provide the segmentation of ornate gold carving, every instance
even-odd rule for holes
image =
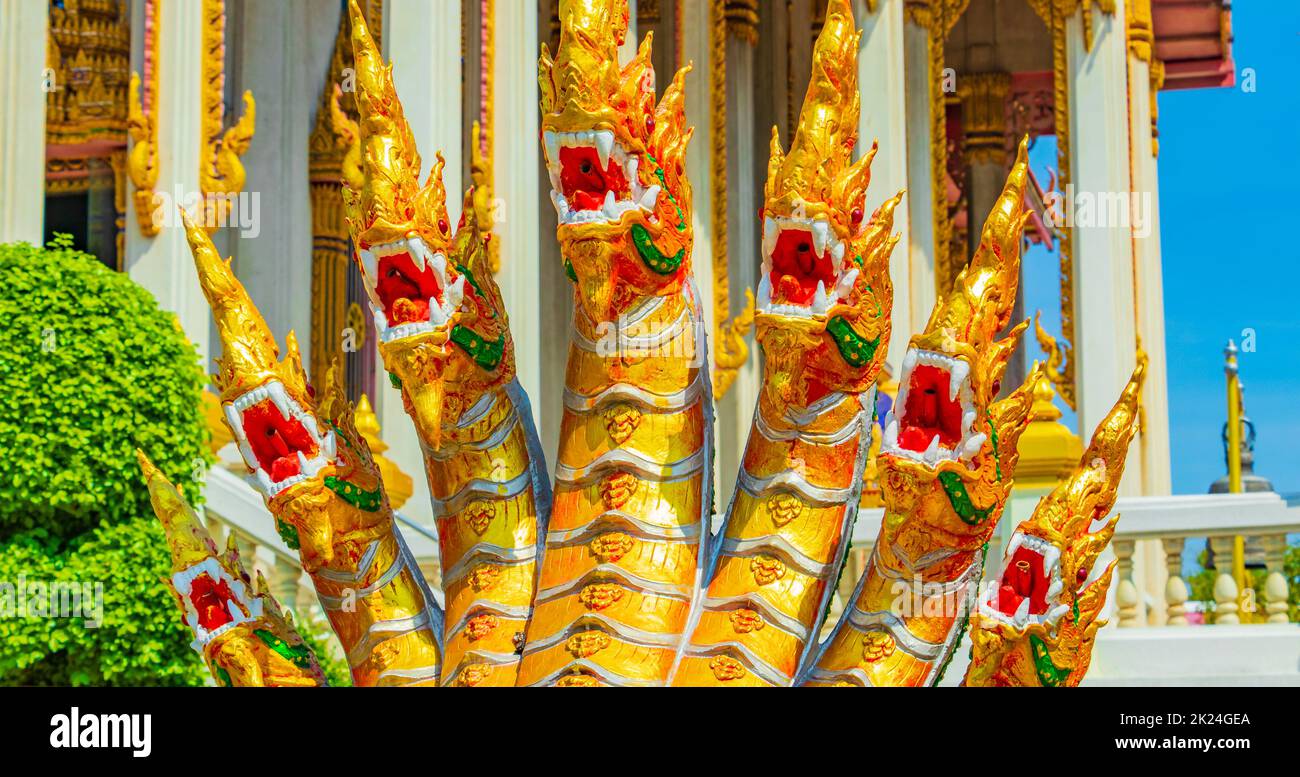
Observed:
[[[931,184],[934,242],[934,262],[936,289],[940,297],[948,292],[961,264],[950,253],[952,227],[948,214],[946,175],[948,158],[946,123],[946,102],[943,73],[944,65],[943,49],[947,36],[968,5],[970,0],[907,0],[904,8],[908,21],[927,30],[928,76],[930,108]]]
[[[488,678],[492,671],[491,665],[479,663],[465,666],[461,671],[456,680],[456,685],[462,687],[473,687],[479,685]]]
[[[1006,164],[1007,100],[1011,84],[1011,74],[1002,72],[963,74],[958,85],[958,93],[962,103],[962,122],[964,153],[969,164]]]
[[[470,641],[476,641],[486,636],[499,626],[499,620],[496,615],[489,613],[484,613],[471,618],[466,622],[465,631]]]
[[[52,89],[47,92],[46,141],[48,145],[79,144],[94,141],[125,143],[128,118],[128,85],[130,50],[130,24],[122,0],[50,3],[47,48],[47,66],[54,71]],[[146,20],[153,9],[154,1],[146,4]],[[146,21],[146,34],[152,32]]]
[[[734,611],[729,615],[729,619],[735,632],[742,634],[761,630],[765,627],[765,622],[757,612],[747,608]]]
[[[578,597],[580,603],[588,609],[598,611],[606,608],[622,599],[625,593],[624,589],[619,585],[611,583],[594,583],[584,587]]]
[[[767,498],[767,506],[768,512],[777,527],[783,527],[803,514],[805,507],[803,501],[790,492],[781,491],[773,494]]]
[[[203,20],[201,78],[201,129],[203,144],[199,174],[200,187],[204,195],[203,227],[211,232],[228,223],[233,197],[243,190],[246,174],[240,158],[247,149],[254,134],[256,107],[251,91],[243,93],[244,113],[234,125],[224,129],[225,97],[225,37],[226,17],[225,0],[203,0],[202,16]]]
[[[765,554],[761,554],[752,558],[750,562],[750,570],[759,586],[766,585],[784,577],[786,570],[785,564],[779,559],[773,556]]]
[[[632,549],[634,542],[633,537],[621,532],[609,532],[598,536],[589,543],[589,551],[602,563],[616,562]]]
[[[636,6],[636,17],[638,28],[642,28],[657,25],[661,19],[661,10],[659,0],[638,0]]]
[[[480,36],[479,47],[480,69],[479,119],[472,124],[470,174],[474,188],[473,205],[479,228],[484,237],[489,266],[494,275],[501,270],[500,240],[492,233],[496,215],[494,176],[494,144],[495,116],[494,81],[495,55],[495,0],[480,0]]]
[[[710,57],[711,118],[710,123],[711,155],[711,224],[714,325],[714,365],[713,388],[718,399],[726,395],[740,368],[748,360],[749,350],[744,338],[752,327],[754,312],[753,293],[746,289],[747,305],[734,319],[730,318],[730,283],[728,273],[727,234],[728,209],[727,203],[726,37],[728,29],[728,0],[712,0],[711,12]]]
[[[463,514],[465,521],[475,533],[481,536],[486,531],[495,515],[494,503],[483,500],[473,500],[466,508]]]
[[[610,646],[611,640],[608,635],[600,631],[585,631],[571,636],[567,641],[565,646],[566,650],[576,658],[586,658]]]
[[[469,583],[475,591],[480,592],[494,585],[500,576],[501,572],[500,568],[493,564],[484,563],[478,565],[469,573],[468,578]]]
[[[864,635],[862,656],[864,661],[870,663],[886,659],[894,653],[896,648],[895,640],[889,633],[882,631],[869,631]]]
[[[743,678],[747,673],[745,667],[738,661],[728,656],[720,655],[711,659],[709,665],[716,679],[720,681],[728,681]]]
[[[639,482],[637,478],[630,473],[618,471],[610,474],[601,480],[598,487],[601,498],[608,509],[621,509],[636,492]]]
[[[724,11],[727,32],[733,36],[751,45],[756,45],[758,41],[759,9],[757,0],[724,0],[725,7]],[[640,6],[638,2],[638,16],[640,13]]]
[[[609,406],[603,412],[606,430],[615,443],[621,445],[629,439],[638,427],[642,417],[641,411],[633,405],[619,403]]]
[[[598,680],[590,674],[576,672],[571,674],[563,676],[556,681],[555,687],[596,687],[600,684]]]

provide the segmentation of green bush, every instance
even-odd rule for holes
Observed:
[[[202,682],[206,674],[161,578],[171,573],[168,552],[137,468],[134,451],[138,446],[196,503],[201,497],[195,473],[211,461],[200,398],[205,379],[195,351],[172,315],[161,310],[147,291],[59,238],[44,250],[24,244],[0,245],[0,323],[0,452],[6,473],[0,479],[0,581],[83,582],[103,583],[103,623],[88,629],[80,618],[0,617],[0,684],[60,684],[178,685]]]
[[[5,334],[0,340],[0,449],[6,474],[0,480],[0,540],[36,528],[59,540],[69,540],[97,526],[152,515],[133,452],[138,446],[194,501],[200,496],[194,474],[210,457],[206,445],[208,434],[199,406],[205,380],[194,346],[187,341],[174,316],[161,310],[151,295],[123,274],[110,270],[92,256],[68,249],[67,240],[53,242],[47,251],[24,244],[0,245],[0,318]]]

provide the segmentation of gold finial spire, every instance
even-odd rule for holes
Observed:
[[[826,22],[814,46],[811,78],[789,153],[783,153],[775,126],[773,131],[765,195],[771,208],[778,200],[791,209],[795,197],[811,202],[859,204],[866,189],[874,147],[857,162],[853,163],[853,151],[857,141],[860,104],[857,74],[857,49],[861,33],[857,32],[849,0],[830,0]]]
[[[153,509],[163,528],[171,555],[173,573],[181,571],[218,554],[217,547],[192,508],[171,482],[156,468],[143,452],[137,449],[136,456],[144,480],[148,488]]]
[[[213,313],[215,323],[223,345],[223,354],[217,359],[218,373],[213,379],[223,401],[228,401],[274,378],[279,380],[302,396],[306,394],[305,379],[297,359],[297,346],[291,334],[288,340],[288,357],[282,364],[274,336],[231,267],[229,261],[221,259],[206,231],[194,223],[182,208],[181,216],[201,287]]]
[[[423,189],[418,183],[422,162],[411,130],[393,84],[391,65],[386,65],[366,25],[364,15],[355,0],[349,0],[356,79],[356,100],[361,119],[360,126],[362,188],[349,196],[352,229],[361,248],[395,242],[417,233],[434,247],[450,237],[445,205],[446,193],[442,181],[443,160],[440,154]]]

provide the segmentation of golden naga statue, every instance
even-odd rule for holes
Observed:
[[[575,309],[552,491],[525,394],[514,378],[513,342],[470,191],[457,229],[448,220],[441,157],[422,186],[420,158],[393,84],[355,3],[350,3],[360,116],[355,179],[347,192],[353,240],[378,330],[378,350],[419,434],[438,527],[445,615],[397,533],[377,468],[332,371],[319,393],[308,390],[292,335],[284,361],[258,312],[202,230],[189,228],[191,247],[225,347],[216,379],[230,428],[287,544],[300,552],[359,684],[646,686],[934,685],[969,627],[972,648],[968,685],[1077,685],[1087,668],[1112,569],[1092,570],[1115,527],[1111,509],[1135,428],[1141,365],[1075,471],[1017,530],[1000,573],[980,590],[985,554],[1008,498],[1040,368],[1003,397],[1000,382],[1027,321],[1011,326],[1026,211],[1027,151],[1023,142],[1002,193],[984,224],[979,249],[902,356],[898,398],[883,420],[878,464],[885,514],[869,565],[827,640],[817,643],[856,519],[891,326],[893,219],[901,191],[868,215],[865,206],[874,148],[855,162],[859,106],[856,28],[848,0],[831,0],[814,51],[811,81],[788,152],[774,131],[763,208],[762,278],[757,295],[756,337],[764,355],[762,384],[740,470],[719,531],[713,534],[713,418],[705,330],[691,271],[691,189],[685,173],[684,67],[656,102],[650,35],[627,66],[617,62],[629,22],[626,0],[561,0],[559,48],[539,58],[542,139],[565,274],[573,282]],[[143,467],[181,573],[199,563],[226,597],[297,657],[301,646],[267,594],[233,585],[239,571],[207,544],[182,553],[202,529],[148,466]],[[225,684],[320,684],[319,671],[279,661],[286,653],[232,626],[225,649],[186,601],[179,596],[199,648]],[[357,607],[334,606],[355,593]]]

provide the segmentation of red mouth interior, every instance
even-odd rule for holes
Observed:
[[[197,613],[199,626],[210,632],[232,621],[227,602],[235,600],[225,580],[215,581],[205,572],[192,581],[189,598]]]
[[[606,168],[601,169],[597,150],[593,147],[577,147],[565,146],[560,149],[560,181],[563,193],[572,210],[600,210],[603,206],[607,193],[613,191],[616,199],[627,199],[630,195],[629,186],[623,171],[611,156]]]
[[[918,364],[912,370],[904,410],[899,420],[900,426],[898,443],[901,447],[914,451],[925,451],[936,434],[944,447],[953,448],[962,438],[961,420],[962,410],[960,399],[950,400],[949,382],[951,377],[946,370],[935,366]]]
[[[441,302],[442,294],[435,271],[431,264],[426,263],[422,271],[417,269],[414,259],[408,252],[380,257],[377,268],[376,291],[382,303],[389,326],[429,320],[429,299],[434,298]]]
[[[1014,553],[1000,581],[996,608],[1005,615],[1013,616],[1024,600],[1029,599],[1029,613],[1035,615],[1041,615],[1047,612],[1046,596],[1050,581],[1043,567],[1043,557],[1037,552],[1022,545]]]
[[[772,255],[772,269],[770,275],[773,302],[809,306],[815,297],[818,282],[822,281],[828,293],[833,290],[836,280],[836,272],[829,253],[825,251],[820,257],[815,253],[812,235],[808,230],[781,230]]]
[[[308,460],[317,456],[317,447],[309,432],[296,418],[285,419],[270,400],[265,400],[245,410],[242,415],[243,431],[262,470],[267,472],[273,482],[279,482],[300,473],[301,468],[297,456],[300,451]]]

